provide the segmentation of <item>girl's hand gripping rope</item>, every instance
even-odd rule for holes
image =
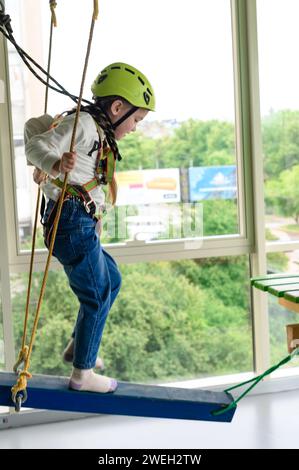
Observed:
[[[35,168],[33,174],[33,179],[36,184],[40,184],[42,182],[46,180],[47,176],[47,174],[38,168]]]
[[[60,173],[66,173],[74,169],[76,163],[77,157],[77,156],[76,152],[64,152],[60,160],[59,160],[53,165],[52,170],[52,175],[55,176]]]

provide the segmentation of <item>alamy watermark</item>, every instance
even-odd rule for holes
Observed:
[[[127,206],[117,206],[109,210],[102,222],[104,234],[110,239],[117,241],[138,240],[150,241],[167,240],[182,240],[184,243],[184,248],[188,250],[197,249],[202,246],[203,238],[203,204],[196,201],[196,203],[162,204],[158,204]]]

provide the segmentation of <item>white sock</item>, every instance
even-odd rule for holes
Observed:
[[[80,391],[87,391],[104,393],[111,392],[115,391],[118,385],[116,380],[109,377],[97,374],[96,375],[92,369],[80,369],[74,368],[70,379],[69,386],[72,389]]]

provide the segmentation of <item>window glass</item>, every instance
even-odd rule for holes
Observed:
[[[248,258],[244,256],[215,258],[204,260],[188,260],[172,262],[143,263],[120,265],[123,281],[121,291],[110,312],[105,328],[100,351],[110,375],[122,380],[152,383],[192,379],[253,371],[251,318],[249,304],[249,283]],[[72,332],[78,309],[77,301],[71,292],[64,271],[50,272],[31,361],[31,370],[36,373],[59,375],[68,375],[72,367],[63,363],[62,354]],[[13,297],[14,324],[17,353],[21,340],[26,298],[27,274],[18,274],[11,277]],[[35,273],[31,305],[31,325],[36,306],[38,289],[41,283],[41,273]]]
[[[2,299],[2,295],[1,276],[0,278],[0,371],[4,371],[5,369],[5,364],[4,345],[3,322]],[[0,404],[0,414],[9,412],[9,407],[1,406]]]
[[[130,134],[118,144],[123,158],[117,165],[118,198],[117,204],[104,221],[103,243],[130,240],[162,240],[218,235],[239,234],[235,133],[233,65],[230,0],[188,0],[183,4],[178,0],[153,1],[149,9],[147,2],[139,0],[112,0],[102,5],[101,14],[95,30],[84,94],[85,98],[91,99],[90,85],[101,69],[109,63],[121,60],[136,66],[149,77],[156,94],[156,113],[150,113],[134,134]],[[26,168],[22,137],[24,123],[28,118],[43,114],[45,88],[27,70],[13,49],[9,46],[9,55],[15,151],[16,183],[20,244],[20,249],[28,249],[35,209],[36,187],[32,180],[32,168]],[[91,13],[88,8],[74,9],[72,0],[66,0],[57,4],[58,26],[54,31],[51,74],[72,93],[78,94],[90,22]],[[39,62],[46,68],[50,12],[47,3],[33,0],[25,6],[20,0],[13,0],[8,7],[17,41]],[[48,113],[55,115],[73,107],[73,102],[59,94],[50,91]],[[44,247],[39,227],[37,247]],[[171,14],[165,30],[165,21]],[[134,28],[128,28],[128,24],[134,24]],[[186,229],[186,220],[191,221]]]
[[[0,370],[4,370],[5,365],[4,346],[3,324],[2,302],[2,295],[1,282],[0,284],[0,295],[1,293],[0,300]]]
[[[269,310],[269,319],[271,354],[271,363],[275,363],[279,361],[288,354],[286,325],[299,324],[299,317],[297,313],[285,308],[279,304],[277,297],[270,294],[268,294]],[[295,251],[286,252],[268,253],[267,258],[268,272],[273,273],[284,272],[292,274],[298,274],[299,278],[299,250],[293,250]],[[285,367],[298,367],[298,361],[293,361],[288,363]]]
[[[299,11],[299,4],[297,0],[257,0],[258,35],[260,76],[260,89],[264,166],[267,238],[271,240],[289,241],[298,240],[299,236],[299,194],[298,190],[299,168],[299,100],[298,91],[299,67],[297,61],[293,59],[297,53],[297,46],[299,39],[299,33],[297,22]]]

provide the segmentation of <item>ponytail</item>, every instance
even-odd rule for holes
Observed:
[[[108,183],[109,185],[109,192],[108,196],[109,198],[109,202],[114,206],[116,202],[117,196],[117,189],[118,191],[117,183],[115,177],[115,175],[113,175],[113,177],[112,181]]]
[[[108,110],[110,106],[117,98],[125,102],[127,101],[122,98],[117,96],[111,96],[107,97],[101,98],[96,97],[94,105],[82,107],[82,111],[85,111],[92,115],[92,116],[103,130],[105,134],[108,144],[114,155],[115,161],[116,159],[119,161],[122,159],[115,139],[113,127],[108,115]],[[108,183],[109,187],[108,197],[112,205],[115,205],[117,197],[117,183],[115,177],[115,173],[113,176],[112,181]]]

